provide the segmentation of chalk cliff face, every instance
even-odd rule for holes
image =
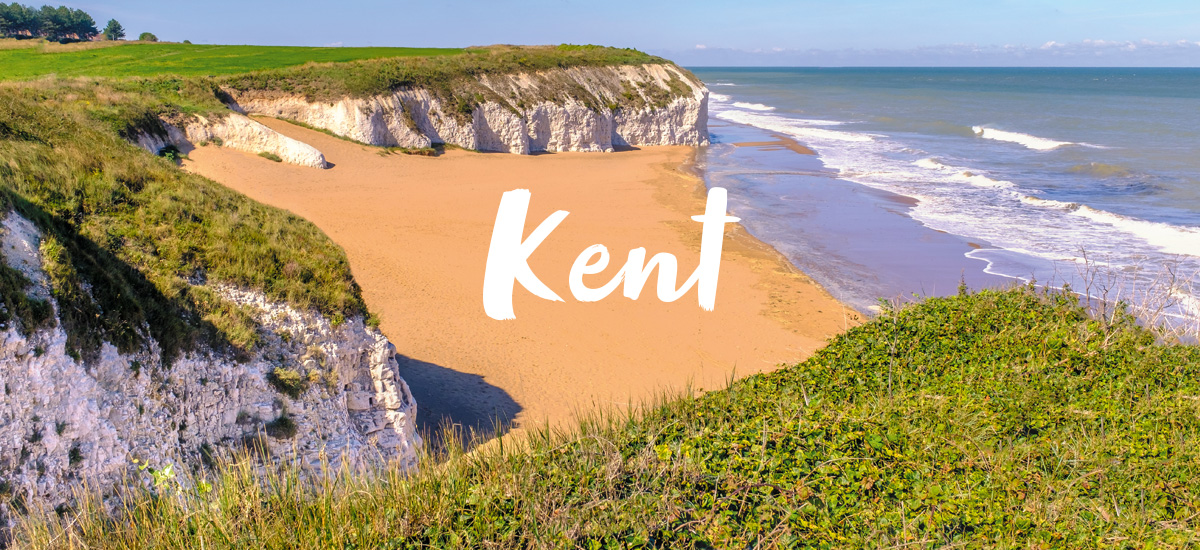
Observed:
[[[486,97],[466,115],[425,89],[401,89],[389,95],[362,99],[347,98],[334,102],[308,102],[301,96],[229,91],[234,110],[299,121],[360,142],[383,146],[426,147],[433,143],[446,143],[482,151],[497,151],[521,154],[546,151],[611,151],[614,146],[660,145],[699,145],[707,143],[707,89],[690,75],[671,64],[655,64],[638,66],[578,67],[530,74],[484,75],[478,78]]]
[[[98,359],[85,363],[68,354],[62,323],[27,335],[12,325],[0,331],[0,381],[4,395],[0,402],[0,481],[9,495],[38,499],[52,507],[67,501],[81,483],[104,490],[128,480],[145,480],[131,460],[145,461],[157,468],[171,464],[177,473],[200,465],[209,457],[237,448],[266,448],[274,460],[295,459],[318,465],[323,455],[333,464],[369,465],[397,459],[405,468],[415,466],[420,439],[415,430],[416,405],[398,370],[392,343],[357,317],[335,326],[322,315],[267,300],[261,293],[214,285],[218,294],[250,311],[259,324],[262,341],[247,361],[200,350],[163,365],[154,345],[143,352],[125,355],[105,343]],[[0,230],[5,262],[33,282],[27,293],[49,301],[58,312],[40,261],[38,229],[18,214],[8,213]],[[278,367],[298,375],[292,396],[270,378]],[[0,500],[0,527],[11,512],[9,498]]]
[[[169,145],[173,145],[185,153],[198,144],[217,144],[255,154],[270,153],[280,157],[283,162],[317,168],[326,168],[327,164],[323,154],[314,147],[283,135],[256,121],[239,113],[230,113],[222,118],[209,119],[198,115],[185,123],[177,125],[163,122],[161,134],[139,133],[134,143],[156,154]]]
[[[190,120],[183,130],[168,123],[166,136],[142,136],[138,144],[154,152],[170,142],[182,149],[219,138],[228,146],[254,153],[266,151],[278,154],[284,161],[307,166],[326,167],[324,159],[316,149],[282,136],[243,115],[261,115],[297,121],[369,145],[422,148],[437,144],[451,144],[474,150],[519,153],[576,151],[609,152],[615,147],[658,145],[706,145],[708,90],[691,75],[671,64],[653,64],[637,66],[579,67],[534,73],[479,76],[479,101],[473,105],[456,105],[425,88],[400,89],[388,95],[365,98],[345,98],[335,101],[309,101],[301,96],[267,92],[226,90],[231,108],[238,112],[220,120]]]

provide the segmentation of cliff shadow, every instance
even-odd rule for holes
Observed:
[[[443,430],[452,429],[459,434],[467,450],[508,432],[522,407],[504,390],[488,383],[479,375],[460,372],[443,366],[396,354],[401,376],[407,383],[417,404],[417,428],[433,449],[439,449],[443,444]]]

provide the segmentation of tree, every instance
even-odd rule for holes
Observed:
[[[124,39],[126,35],[124,28],[116,19],[110,19],[102,33],[106,39],[115,41]]]
[[[31,37],[39,35],[41,24],[39,18],[39,12],[29,7],[18,4],[14,2],[8,6],[8,12],[7,16],[10,22],[9,34],[16,36],[27,36]]]
[[[49,40],[64,42],[72,40],[90,40],[99,33],[91,16],[83,11],[61,6],[54,8],[47,5],[38,9],[28,6],[24,6],[14,2],[7,5],[0,3],[0,36],[31,37],[44,37]]]
[[[67,28],[69,25],[68,14],[64,12],[68,9],[64,6],[58,8],[54,8],[48,5],[44,5],[38,13],[38,17],[40,24],[39,34],[48,40],[55,41],[59,41],[67,32]]]
[[[138,40],[140,41],[157,42],[158,40],[157,36],[152,33],[148,32],[144,32],[139,35]]]
[[[90,15],[81,10],[71,10],[71,21],[70,30],[76,40],[84,41],[93,39],[99,33],[94,20]]]

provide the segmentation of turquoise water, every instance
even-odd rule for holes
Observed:
[[[698,68],[692,70],[711,87],[710,115],[715,121],[713,152],[721,151],[721,123],[790,136],[817,151],[822,168],[844,181],[915,199],[916,205],[903,211],[914,223],[982,245],[962,253],[988,273],[1016,279],[1071,283],[1078,291],[1089,282],[1083,258],[1099,265],[1109,290],[1134,299],[1154,292],[1171,298],[1170,310],[1179,314],[1196,313],[1192,284],[1200,282],[1200,96],[1200,69],[854,69]],[[776,247],[788,246],[790,216],[780,216],[782,209],[800,216],[806,205],[751,200],[741,203],[742,212]],[[723,185],[720,173],[732,173],[733,155],[709,154],[709,185]],[[1096,278],[1089,279],[1095,295]]]

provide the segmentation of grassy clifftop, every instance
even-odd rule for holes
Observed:
[[[1088,317],[1073,295],[1019,288],[937,299],[889,312],[840,336],[806,362],[737,382],[726,390],[667,402],[632,420],[595,420],[570,433],[534,433],[527,448],[483,451],[426,467],[412,477],[386,471],[379,478],[346,476],[313,486],[300,484],[297,471],[260,477],[243,464],[219,471],[215,492],[165,499],[144,495],[112,523],[93,510],[73,526],[79,538],[60,536],[58,548],[188,548],[202,538],[207,548],[469,548],[994,548],[1194,548],[1200,536],[1200,347],[1155,344],[1155,334],[1120,314],[1106,322]],[[40,543],[56,535],[43,524],[26,533]]]
[[[51,75],[62,77],[151,77],[169,74],[179,76],[205,76],[235,74],[253,71],[299,66],[309,63],[335,63],[368,59],[455,55],[462,54],[464,50],[456,48],[334,48],[267,46],[100,42],[63,46],[8,40],[9,48],[0,48],[0,80],[33,79]]]
[[[560,45],[556,46],[497,46],[467,49],[462,55],[415,58],[397,58],[375,59],[335,65],[315,65],[255,72],[219,78],[217,83],[242,91],[256,90],[295,93],[306,96],[311,100],[327,100],[345,97],[365,97],[384,94],[402,87],[423,87],[445,96],[452,95],[453,87],[470,83],[482,75],[500,75],[577,67],[598,67],[671,62],[636,50],[591,46]]]
[[[33,221],[47,236],[42,246],[72,353],[90,357],[104,340],[127,352],[140,348],[149,336],[159,343],[167,360],[201,340],[245,349],[256,344],[256,328],[249,316],[204,288],[191,285],[188,281],[206,280],[257,289],[274,298],[342,317],[365,311],[343,252],[310,223],[280,210],[259,204],[212,181],[182,172],[170,161],[153,156],[122,139],[121,134],[162,107],[151,98],[87,83],[0,88],[0,211],[12,210]],[[10,310],[20,302],[20,288],[4,288],[4,307]],[[0,277],[8,287],[24,286],[21,281]],[[37,316],[24,315],[24,322],[38,321]]]

